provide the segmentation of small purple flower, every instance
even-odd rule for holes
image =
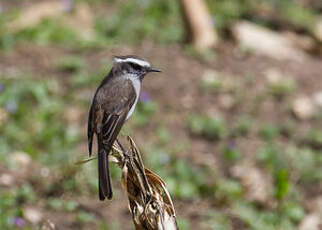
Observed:
[[[19,217],[14,217],[13,220],[13,224],[18,227],[20,228],[24,226],[25,222],[24,219],[23,219]]]
[[[227,147],[229,150],[234,150],[236,148],[236,144],[234,140],[229,140]]]
[[[17,106],[18,108],[16,101],[12,100],[9,100],[6,104],[5,106],[8,112],[11,113],[15,113],[17,110]]]
[[[145,103],[152,101],[151,100],[151,96],[146,92],[142,92],[140,95],[140,102]]]
[[[63,7],[63,11],[69,13],[67,12],[71,12],[74,8],[74,1],[72,0],[61,0],[62,2]]]

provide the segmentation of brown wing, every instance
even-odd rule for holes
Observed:
[[[115,79],[119,82],[111,82],[107,85],[103,85],[96,94],[93,114],[95,133],[97,134],[98,146],[98,160],[99,182],[99,194],[100,200],[104,200],[105,198],[112,199],[112,190],[110,180],[108,159],[108,155],[126,119],[127,114],[135,102],[136,96],[134,88],[129,80],[123,80]]]

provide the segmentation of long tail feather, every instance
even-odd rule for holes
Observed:
[[[110,147],[106,146],[104,146],[101,141],[100,143],[101,138],[98,142],[99,146],[98,153],[98,164],[99,184],[99,196],[100,200],[104,200],[105,198],[110,199],[112,198],[112,191],[110,175],[109,170],[108,154],[110,151]]]
[[[89,112],[88,125],[87,133],[88,137],[88,145],[89,157],[91,157],[92,153],[92,147],[94,131],[92,123],[93,121],[93,107],[92,104]]]

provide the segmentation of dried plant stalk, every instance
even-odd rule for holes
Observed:
[[[214,29],[211,17],[211,15],[209,14],[207,6],[204,0],[181,0],[181,2],[185,19],[187,25],[195,47],[200,50],[206,50],[215,47],[218,42],[218,37],[216,32]]]
[[[168,192],[164,181],[157,175],[150,170],[145,168],[139,151],[131,137],[127,137],[131,147],[126,151],[119,142],[113,146],[113,150],[111,158],[111,161],[117,163],[122,170],[122,186],[128,197],[130,210],[134,224],[137,230],[178,230],[176,219],[175,210],[169,192]]]

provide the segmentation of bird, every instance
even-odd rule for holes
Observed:
[[[152,67],[149,62],[135,55],[128,55],[124,56],[114,56],[113,64],[112,68],[106,77],[102,80],[95,93],[90,108],[88,118],[88,128],[87,132],[88,138],[88,148],[90,158],[92,153],[92,146],[94,134],[95,134],[97,140],[98,162],[98,171],[99,199],[102,201],[106,199],[112,199],[113,194],[112,191],[109,167],[108,156],[112,148],[114,142],[117,141],[117,137],[124,123],[130,118],[134,111],[140,95],[142,81],[146,75],[151,72],[162,72],[159,69]]]

